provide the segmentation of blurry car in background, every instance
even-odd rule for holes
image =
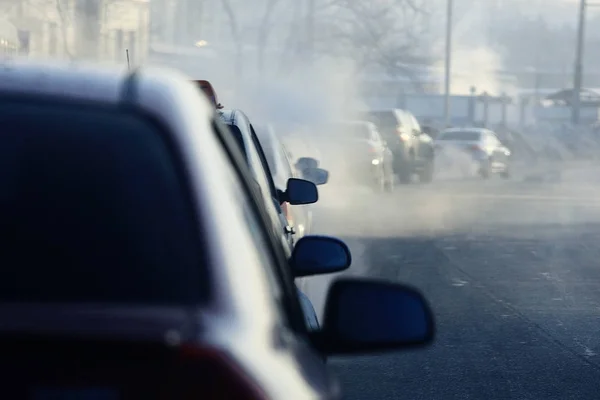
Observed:
[[[369,186],[378,192],[392,191],[395,183],[395,177],[393,171],[393,156],[373,123],[366,121],[353,121],[349,120],[332,122],[321,126],[319,129],[321,133],[318,144],[322,154],[326,154],[326,160],[330,165],[329,170],[333,172],[333,181],[342,184],[349,183]]]
[[[394,164],[394,171],[401,183],[411,183],[413,173],[417,174],[421,182],[429,182],[433,181],[435,156],[431,137],[421,130],[419,123],[412,113],[398,109],[371,111],[364,113],[358,113],[358,118],[370,121],[374,123],[393,154]]]
[[[255,126],[256,133],[262,148],[265,154],[275,187],[278,191],[285,191],[286,185],[290,178],[300,178],[309,180],[316,184],[315,180],[307,179],[306,175],[318,178],[317,181],[326,182],[328,173],[324,170],[319,169],[316,167],[304,169],[302,176],[297,172],[290,161],[288,151],[276,135],[273,128],[269,125]],[[303,236],[310,230],[311,222],[311,214],[309,206],[295,206],[284,201],[281,205],[282,210],[289,226],[292,227],[296,241]]]
[[[137,68],[131,75],[126,69],[110,71],[70,64],[46,66],[15,61],[0,72],[0,115],[4,128],[0,140],[1,231],[0,256],[0,346],[4,399],[292,399],[341,398],[339,388],[322,360],[322,356],[403,348],[431,342],[434,335],[432,314],[421,294],[400,285],[348,279],[333,283],[322,330],[308,332],[279,237],[273,234],[262,198],[256,190],[240,150],[209,104],[180,75]],[[352,260],[346,244],[334,238],[308,236],[299,241],[290,262],[305,274],[346,269]],[[355,312],[356,304],[381,308],[367,318]]]
[[[442,157],[449,158],[451,162],[459,156],[466,156],[476,164],[477,168],[477,172],[482,178],[487,179],[493,174],[498,174],[504,178],[510,178],[510,163],[511,151],[502,144],[493,131],[483,128],[452,128],[444,130],[439,133],[435,142],[435,147],[438,157]]]

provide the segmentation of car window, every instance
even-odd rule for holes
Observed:
[[[2,131],[0,138],[0,215],[3,240],[0,244],[0,301],[136,303],[147,304],[195,304],[208,299],[210,286],[199,239],[193,207],[183,177],[183,171],[160,129],[141,117],[114,110],[46,103],[2,102],[0,108]]]

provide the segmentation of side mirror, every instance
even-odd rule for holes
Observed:
[[[319,168],[308,168],[303,170],[302,169],[302,174],[303,178],[312,182],[316,185],[322,185],[328,182],[329,173],[327,170]]]
[[[427,302],[418,290],[404,285],[371,280],[344,278],[333,283],[328,294],[322,330],[318,333],[313,334],[314,342],[323,353],[329,355],[340,355],[376,352],[418,347],[423,347],[432,343],[435,335],[435,327],[433,315]]]
[[[342,241],[334,237],[309,235],[311,236],[305,236],[298,240],[293,249],[290,264],[295,277],[301,277],[339,272],[349,268],[352,260],[350,251],[347,245]]]
[[[307,180],[295,178],[290,178],[287,182],[286,190],[283,194],[279,202],[287,202],[292,205],[300,205],[316,203],[318,200],[318,190],[315,184]]]
[[[297,161],[295,165],[297,169],[302,170],[303,170],[311,168],[318,168],[319,166],[319,162],[315,158],[309,157],[302,157],[297,160]]]

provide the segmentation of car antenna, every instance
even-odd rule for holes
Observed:
[[[127,48],[126,51],[127,65],[129,70],[131,69],[130,62],[129,51]]]

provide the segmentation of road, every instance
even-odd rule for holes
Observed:
[[[563,172],[562,179],[552,182],[495,179],[486,183],[477,180],[437,182],[431,185],[415,185],[399,188],[394,194],[376,195],[360,189],[336,190],[322,186],[321,205],[315,209],[317,232],[342,236],[353,250],[354,262],[348,274],[374,277],[414,285],[424,292],[434,309],[438,328],[436,342],[429,349],[388,355],[334,359],[330,363],[341,379],[348,399],[561,399],[597,399],[600,392],[600,167],[586,167]],[[304,281],[304,289],[318,310],[322,310],[324,294],[331,277],[316,277]]]

